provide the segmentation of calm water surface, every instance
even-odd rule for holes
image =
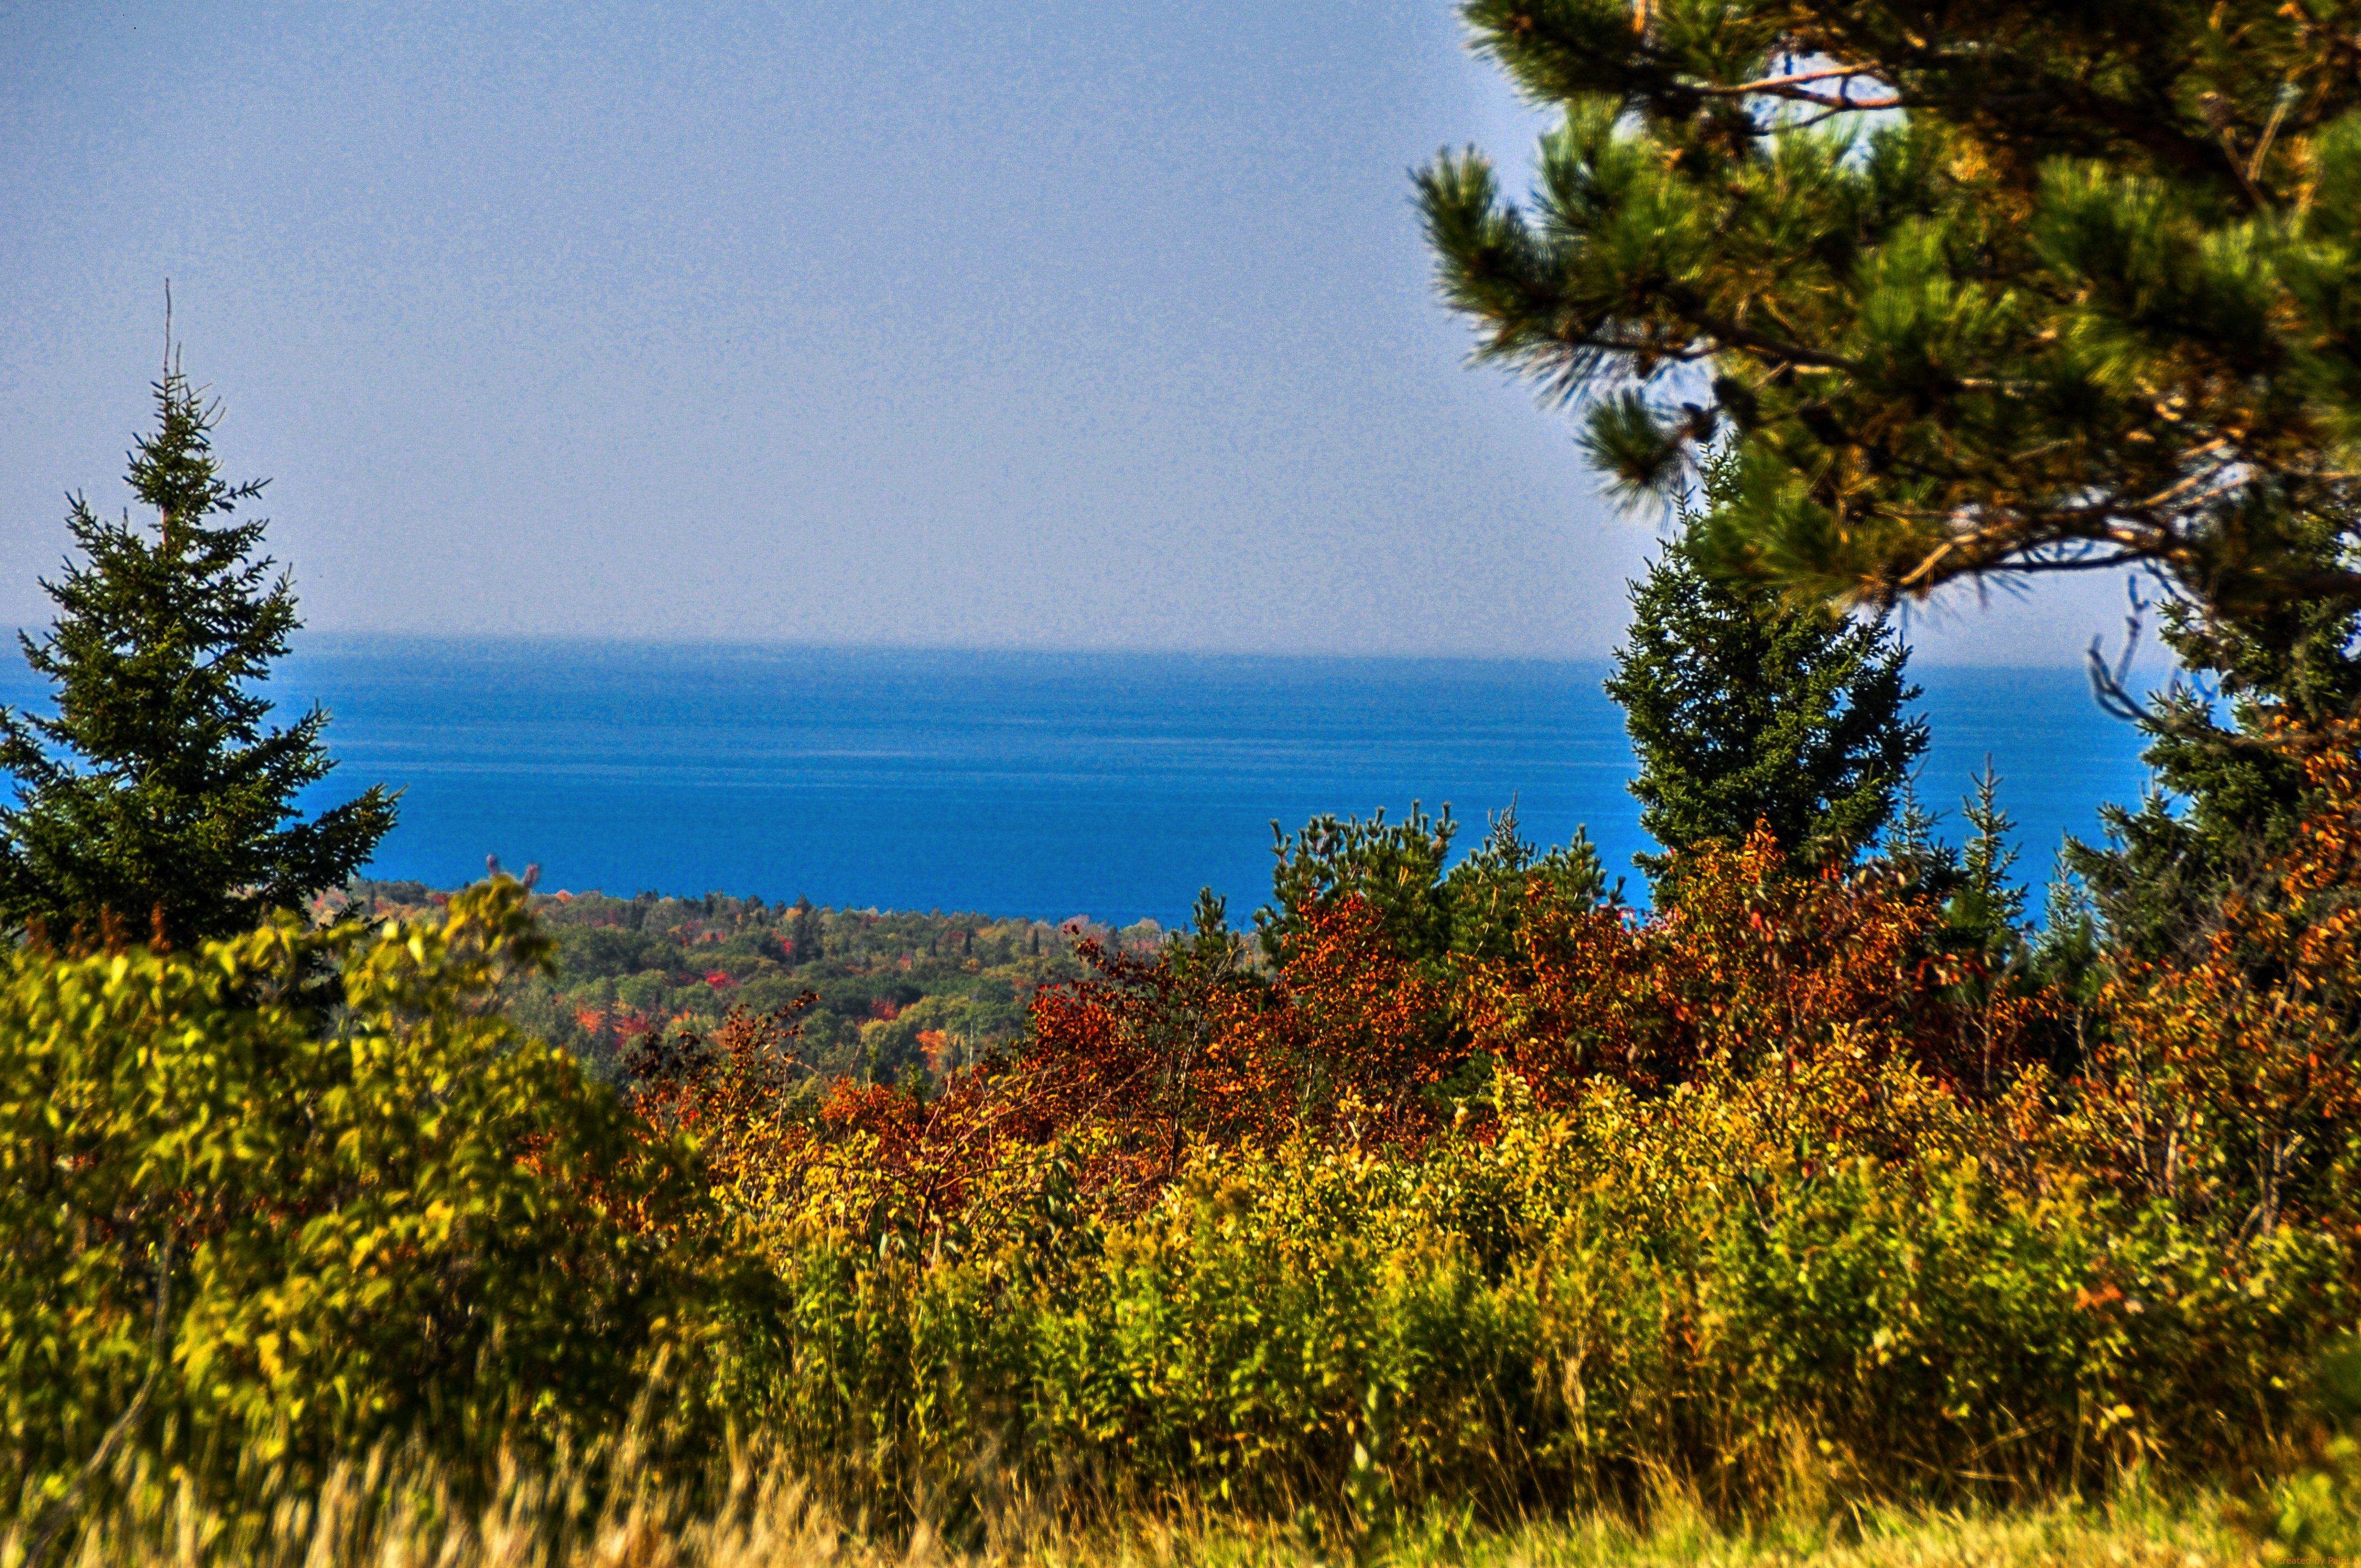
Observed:
[[[807,895],[822,904],[1177,922],[1205,883],[1229,895],[1235,918],[1268,894],[1271,819],[1294,827],[1312,814],[1450,804],[1475,842],[1486,814],[1515,800],[1528,838],[1559,843],[1585,824],[1614,872],[1647,843],[1624,785],[1631,765],[1618,711],[1598,690],[1604,666],[1559,663],[983,653],[317,637],[307,641],[271,688],[282,704],[320,700],[334,711],[329,740],[341,763],[329,795],[379,781],[404,789],[401,821],[372,870],[447,885],[481,874],[487,852],[515,867],[539,861],[548,888]],[[2097,804],[2138,795],[2137,735],[2096,709],[2079,669],[1921,669],[1934,740],[1918,787],[1957,837],[1959,798],[1988,753],[2000,772],[2037,894],[2062,832],[2093,833]],[[0,701],[35,696],[20,665],[0,679]]]

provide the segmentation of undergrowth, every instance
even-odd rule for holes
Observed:
[[[198,949],[13,950],[0,977],[0,1473],[17,1553],[185,1559],[352,1561],[747,1562],[908,1551],[1047,1554],[1481,1552],[1608,1562],[1696,1552],[2036,1552],[2053,1531],[2142,1552],[2350,1551],[2356,1215],[2361,1217],[2361,790],[2348,745],[2312,759],[2321,806],[2270,882],[2225,905],[2210,941],[2172,966],[2119,962],[2079,997],[1994,963],[1892,869],[1793,862],[1765,835],[1686,856],[1662,908],[1642,916],[1498,856],[1499,885],[1453,894],[1490,923],[1406,917],[1383,883],[1311,881],[1258,964],[1214,910],[1154,957],[1089,950],[1093,977],[1037,994],[1026,1045],[921,1087],[844,1079],[814,1094],[790,1012],[643,1044],[620,1092],[501,1017],[501,990],[548,953],[515,882],[495,880],[426,923],[270,928]]]

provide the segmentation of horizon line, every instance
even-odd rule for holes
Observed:
[[[817,652],[841,655],[970,655],[1029,658],[1159,658],[1197,661],[1395,663],[1531,664],[1596,666],[1610,663],[1613,652],[1553,652],[1340,650],[1200,646],[1179,644],[895,641],[566,630],[448,630],[430,629],[326,627],[301,629],[295,635],[298,653],[303,642],[346,641],[559,648],[758,653]],[[1910,646],[1910,666],[1915,669],[2023,670],[2048,673],[2088,670],[2087,657],[2054,659],[1967,656]],[[2168,656],[2139,658],[2138,668],[2170,668],[2177,663]],[[45,627],[23,624],[18,630],[38,635]]]

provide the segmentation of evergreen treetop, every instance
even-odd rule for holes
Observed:
[[[2000,780],[1988,753],[1982,771],[1972,779],[1972,791],[1964,803],[1964,815],[1971,830],[1960,859],[1959,885],[1945,905],[1947,924],[1990,952],[2011,952],[2022,945],[2028,894],[2010,875],[2020,855],[2009,841],[2015,824],[1998,801]]]
[[[807,896],[799,896],[793,907],[793,916],[788,928],[788,938],[793,958],[797,963],[811,962],[821,956],[824,943],[823,919]]]
[[[1610,889],[1587,831],[1578,828],[1570,843],[1544,850],[1522,839],[1515,802],[1491,817],[1486,838],[1477,849],[1452,864],[1451,848],[1460,828],[1448,805],[1432,817],[1415,801],[1406,817],[1390,823],[1381,807],[1367,820],[1323,814],[1290,836],[1274,820],[1273,901],[1254,915],[1263,955],[1274,965],[1286,963],[1305,929],[1301,912],[1348,894],[1365,899],[1378,915],[1397,952],[1423,962],[1440,963],[1450,956],[1496,958],[1510,952],[1530,886],[1538,878],[1566,902],[1579,907],[1620,899],[1620,883]]]
[[[1634,615],[1605,689],[1622,707],[1639,766],[1630,788],[1642,804],[1641,825],[1669,852],[1710,840],[1736,843],[1763,823],[1784,848],[1810,856],[1848,855],[1877,837],[1927,740],[1926,721],[1903,717],[1918,690],[1905,681],[1907,652],[1884,625],[1845,618],[1817,605],[1792,606],[1766,587],[1721,579],[1699,565],[1693,527],[1667,544],[1632,591]],[[1652,877],[1662,876],[1670,856],[1637,858]]]
[[[320,738],[329,716],[317,707],[285,728],[265,728],[272,705],[258,691],[300,624],[291,582],[261,550],[266,521],[236,517],[264,486],[224,480],[210,443],[216,414],[174,361],[155,387],[157,425],[129,454],[128,483],[154,523],[102,521],[79,493],[69,497],[68,530],[81,555],[43,587],[60,612],[46,636],[19,635],[27,663],[55,686],[55,716],[0,710],[0,767],[14,778],[15,802],[0,811],[0,918],[60,938],[125,927],[181,946],[252,927],[271,909],[296,907],[362,866],[394,820],[393,800],[378,786],[307,821],[296,819],[295,795],[332,771]]]
[[[1964,576],[2152,563],[2206,610],[2250,617],[2295,596],[2361,603],[2361,0],[1997,1],[1971,9],[1894,0],[1468,0],[1474,38],[1534,102],[1565,111],[1543,146],[1530,208],[1509,203],[1482,156],[1444,155],[1418,181],[1444,295],[1479,328],[1478,356],[1592,400],[1586,446],[1627,493],[1671,488],[1700,445],[1736,432],[1741,482],[1700,541],[1707,558],[1803,592],[1882,605]]]

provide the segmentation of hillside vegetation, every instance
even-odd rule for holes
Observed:
[[[937,1075],[1013,1045],[1024,1032],[1031,993],[1044,983],[1079,979],[1087,970],[1072,950],[1081,937],[1134,950],[1153,949],[1165,935],[1152,921],[1118,931],[1081,920],[1062,922],[781,905],[720,894],[687,899],[644,894],[630,899],[561,892],[532,894],[528,903],[552,941],[552,969],[519,979],[503,1002],[522,1027],[615,1079],[633,1047],[682,1030],[711,1031],[733,1010],[796,1019],[803,1059],[825,1077],[853,1075],[886,1081]],[[446,906],[453,894],[417,883],[359,880],[314,902],[313,917],[421,918]]]
[[[552,943],[508,878],[461,894],[434,921],[271,929],[193,951],[17,952],[0,999],[6,1227],[19,1241],[4,1302],[13,1489],[37,1530],[60,1506],[93,1530],[161,1486],[228,1519],[272,1475],[304,1497],[373,1450],[433,1466],[451,1508],[479,1508],[514,1465],[626,1465],[688,1510],[722,1508],[733,1453],[859,1528],[980,1544],[1020,1519],[1274,1519],[1331,1544],[1580,1511],[1653,1518],[1670,1494],[1722,1525],[1794,1516],[1817,1532],[1894,1502],[1966,1509],[2151,1484],[2233,1487],[2265,1533],[2341,1520],[2356,1146],[2350,1059],[2322,1051],[2360,978],[2360,793],[2343,751],[2313,761],[2317,808],[2281,869],[2275,907],[2235,909],[2202,959],[2112,980],[2088,1006],[1944,950],[1942,910],[1888,871],[1795,867],[1766,836],[1681,856],[1678,899],[1648,916],[1565,895],[1539,876],[1472,952],[1406,953],[1371,897],[1346,884],[1304,900],[1268,970],[1211,920],[1145,958],[1084,945],[1091,977],[1036,993],[1025,1043],[920,1085],[845,1076],[816,1096],[790,1026],[749,1014],[635,1056],[620,1094],[485,1009],[516,974],[547,964]],[[2310,1466],[2304,1508],[2272,1510],[2265,1478]],[[2048,1058],[2070,1037],[2090,1053],[2070,1077]]]
[[[107,524],[75,499],[54,625],[24,645],[54,710],[0,715],[0,1563],[750,1564],[840,1562],[2289,1563],[2361,1556],[2361,0],[1468,0],[1474,41],[1558,118],[1521,207],[1475,153],[1444,155],[1416,178],[1445,299],[1479,330],[1478,353],[1585,405],[1584,446],[1622,498],[1672,507],[1615,669],[1653,852],[1642,910],[1584,839],[1537,847],[1506,816],[1471,849],[1448,817],[1313,820],[1277,838],[1271,898],[1244,928],[1210,893],[1180,932],[539,891],[502,873],[453,893],[355,880],[397,817],[383,788],[304,816],[330,766],[320,710],[274,728],[261,687],[297,625],[292,589],[211,455],[215,409],[169,363],[128,477],[152,518]],[[2134,565],[2187,679],[2146,703],[2094,652],[2096,699],[2145,731],[2156,790],[2064,853],[2037,930],[1989,768],[1951,845],[1908,787],[1927,740],[1889,608],[1941,584]]]

